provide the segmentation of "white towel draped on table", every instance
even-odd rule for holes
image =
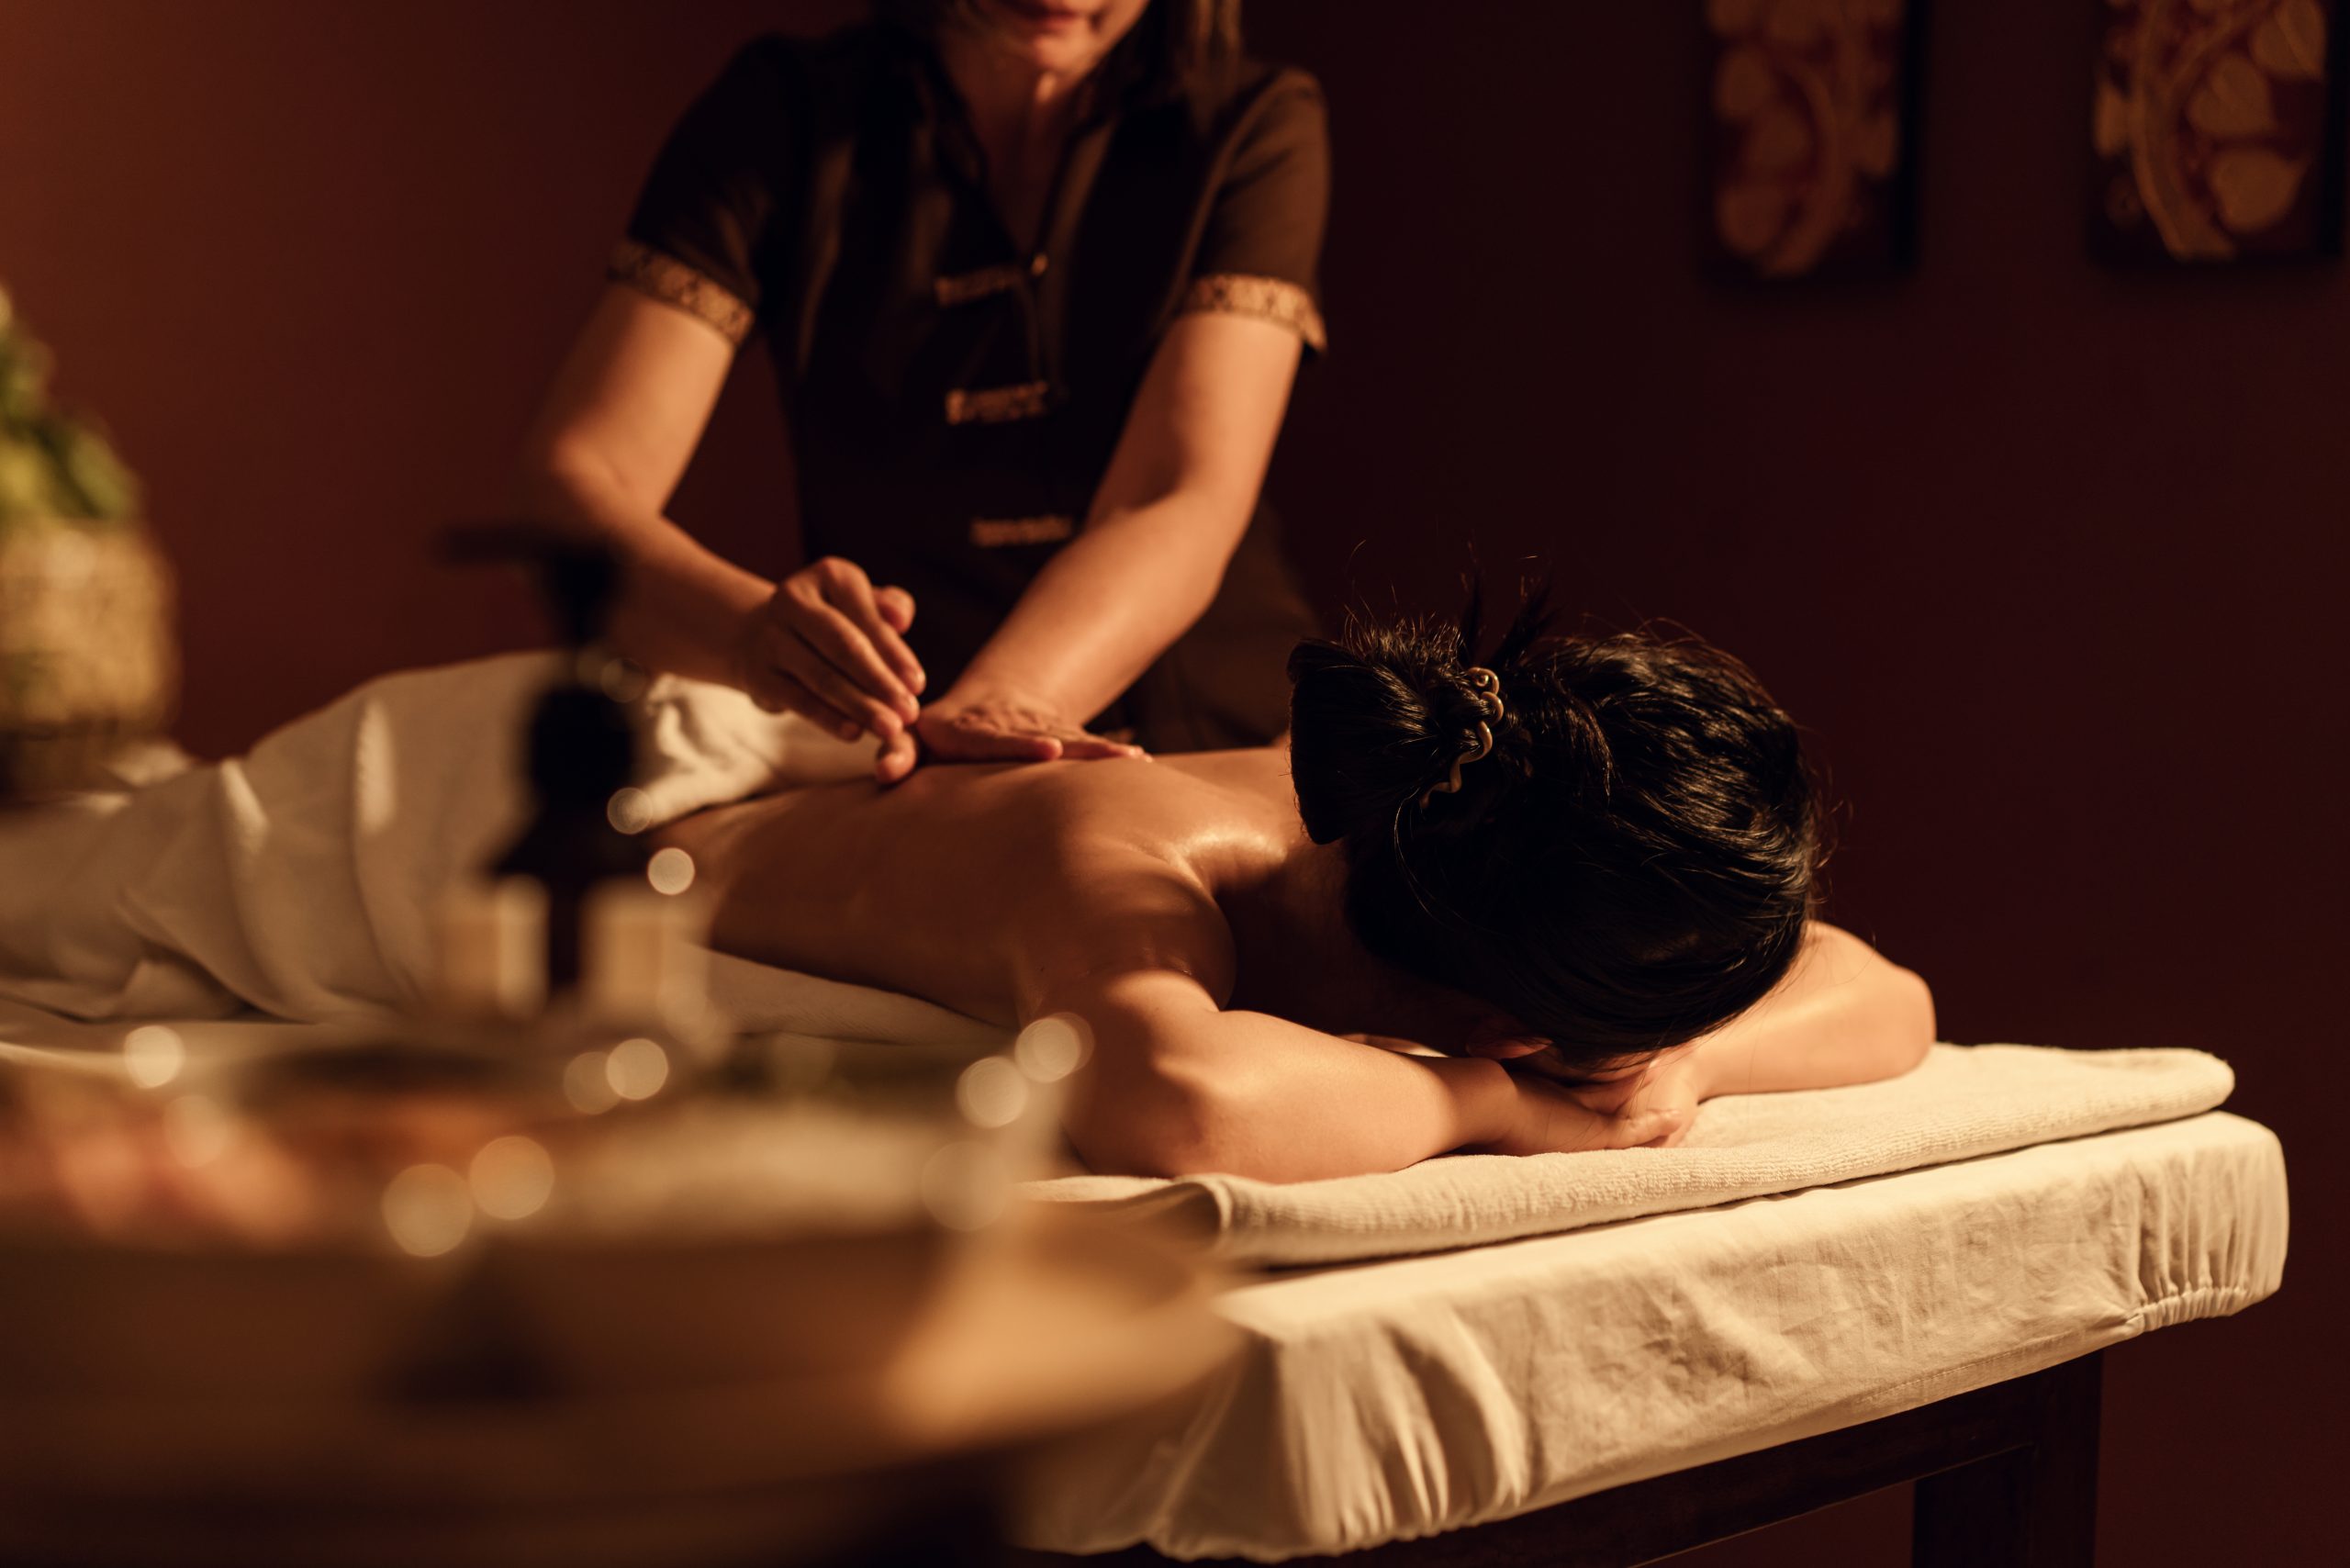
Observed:
[[[1438,1250],[1562,1231],[1948,1163],[2033,1145],[2187,1116],[2220,1105],[2232,1089],[2232,1073],[2219,1058],[2189,1049],[2076,1051],[2022,1046],[1943,1047],[1911,1074],[1884,1082],[1824,1091],[1727,1097],[1707,1102],[1682,1146],[1526,1157],[1460,1156],[1425,1162],[1402,1172],[1283,1185],[1218,1174],[1170,1182],[1083,1176],[1037,1185],[1038,1195],[1171,1219],[1227,1260],[1254,1264],[1308,1264]]]

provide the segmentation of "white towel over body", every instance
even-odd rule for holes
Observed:
[[[431,913],[453,881],[476,872],[519,832],[529,808],[520,782],[522,734],[533,703],[559,673],[558,655],[531,653],[383,677],[273,733],[243,756],[184,770],[143,788],[0,811],[0,996],[79,1019],[223,1017],[251,1009],[301,1022],[343,1021],[416,1007],[430,986]],[[766,714],[733,689],[664,677],[646,697],[643,783],[655,825],[768,789],[855,778],[870,765],[870,745],[846,745],[796,719]],[[966,1041],[992,1031],[916,1000],[721,958],[712,968],[714,1000],[744,1027],[789,1028],[842,1038]]]

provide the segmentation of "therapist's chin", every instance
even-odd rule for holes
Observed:
[[[1089,5],[1080,0],[978,0],[974,8],[1001,49],[1015,56],[1039,73],[1068,77],[1088,73],[1105,56],[1125,30],[1119,5]]]

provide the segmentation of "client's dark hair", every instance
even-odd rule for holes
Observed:
[[[1811,903],[1818,834],[1816,801],[1796,728],[1740,662],[1693,638],[1551,636],[1537,593],[1483,665],[1497,674],[1505,717],[1492,724],[1491,754],[1460,767],[1459,791],[1432,793],[1475,743],[1483,697],[1472,677],[1480,616],[1474,598],[1458,627],[1429,622],[1352,625],[1339,640],[1305,642],[1292,654],[1292,767],[1304,823],[1315,843],[1343,842],[1348,858],[1347,915],[1358,937],[1382,960],[1489,1002],[1555,1044],[1561,1069],[1583,1071],[1685,1042],[1748,1008],[1774,986],[1796,958]]]

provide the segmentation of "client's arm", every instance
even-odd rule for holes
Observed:
[[[1679,1142],[1701,1101],[1724,1094],[1835,1087],[1898,1076],[1921,1062],[1935,1036],[1931,995],[1920,977],[1886,960],[1865,943],[1839,928],[1814,922],[1807,933],[1804,948],[1787,977],[1764,1001],[1699,1040],[1660,1055],[1641,1070],[1572,1089],[1578,1102],[1597,1112],[1624,1115],[1663,1112],[1676,1123],[1665,1144]]]
[[[1616,1113],[1593,1111],[1556,1086],[1511,1075],[1494,1060],[1416,1057],[1345,1040],[1263,1014],[1223,1010],[1201,980],[1172,969],[1154,969],[1087,979],[1052,997],[1052,1009],[1083,1017],[1094,1036],[1094,1055],[1075,1086],[1064,1126],[1075,1149],[1095,1171],[1165,1175],[1218,1171],[1281,1182],[1394,1170],[1453,1149],[1517,1154],[1627,1147],[1662,1141],[1680,1132],[1685,1111],[1643,1105]]]
[[[1812,923],[1804,947],[1788,977],[1762,1002],[1699,1041],[1692,1061],[1700,1096],[1831,1087],[1897,1077],[1921,1062],[1936,1035],[1931,994],[1921,977],[1884,958],[1863,941],[1832,925]]]

